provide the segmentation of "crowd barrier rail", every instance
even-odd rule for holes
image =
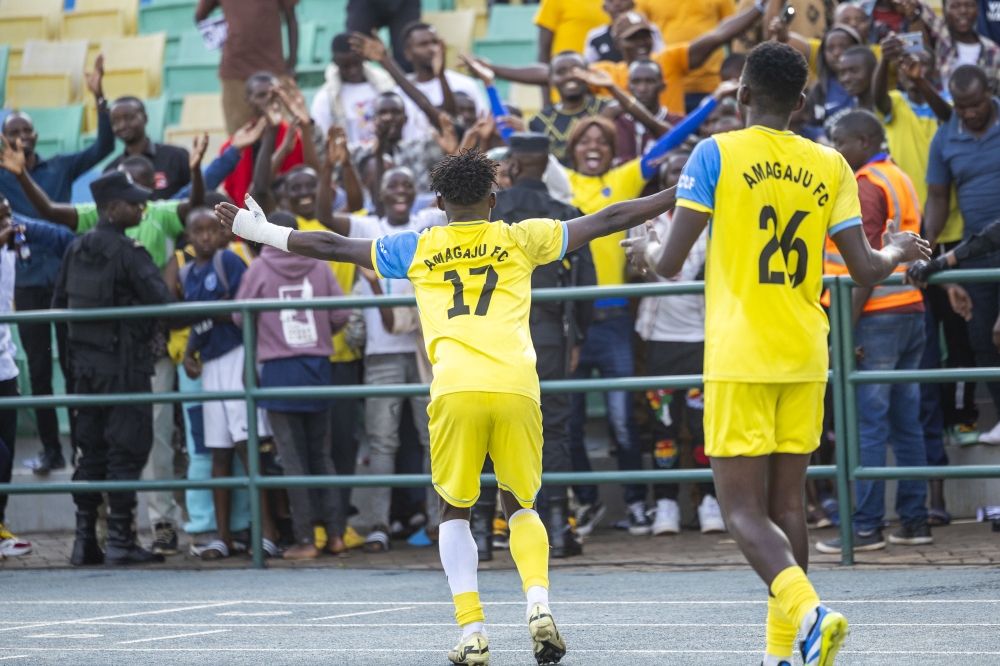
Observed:
[[[261,475],[256,407],[259,400],[270,398],[352,398],[429,395],[428,384],[363,385],[290,388],[258,388],[255,313],[290,308],[287,300],[265,299],[82,310],[44,310],[0,314],[0,323],[90,321],[145,318],[193,320],[202,317],[238,312],[242,313],[242,332],[245,349],[244,390],[223,392],[184,392],[33,396],[0,399],[0,408],[25,409],[101,405],[167,403],[244,399],[248,407],[249,470],[245,477],[190,480],[81,481],[0,485],[7,494],[30,494],[240,488],[249,490],[253,567],[265,567],[260,489],[302,487],[430,487],[431,475],[269,476]],[[848,277],[825,277],[823,283],[831,289],[831,373],[836,441],[849,444],[836,447],[836,465],[810,465],[807,478],[836,480],[843,543],[842,564],[854,564],[850,524],[852,510],[850,481],[857,479],[942,478],[1000,478],[1000,465],[943,467],[867,468],[860,466],[857,423],[856,386],[860,383],[924,382],[1000,380],[1000,368],[874,372],[858,372],[855,367],[849,290],[855,285]],[[703,282],[662,282],[604,287],[584,287],[532,290],[532,300],[539,302],[704,293]],[[641,391],[665,388],[685,389],[702,386],[701,375],[664,376],[546,381],[539,383],[542,393]],[[673,469],[543,474],[542,484],[704,482],[712,479],[711,469]],[[310,310],[346,309],[416,305],[413,295],[364,297],[350,296],[309,300]],[[931,282],[1000,282],[1000,270],[956,271],[932,278]],[[495,476],[483,474],[482,484],[496,486]],[[894,275],[886,284],[900,283]],[[302,302],[292,303],[301,310]]]

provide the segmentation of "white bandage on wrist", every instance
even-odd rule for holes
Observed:
[[[288,252],[288,238],[292,229],[272,224],[268,222],[262,210],[252,197],[248,195],[245,200],[247,208],[239,210],[233,224],[233,233],[238,236],[250,241],[266,244]]]
[[[646,247],[644,253],[644,259],[649,269],[655,272],[656,267],[663,250],[662,244],[660,243],[649,242]]]

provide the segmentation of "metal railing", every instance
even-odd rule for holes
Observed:
[[[282,388],[257,387],[255,312],[288,309],[289,301],[273,299],[81,310],[44,310],[1,314],[0,323],[83,321],[140,318],[192,318],[240,312],[245,353],[244,391],[139,393],[0,398],[0,408],[29,408],[245,400],[248,408],[248,472],[246,477],[198,479],[115,481],[82,481],[4,485],[5,494],[36,494],[236,488],[249,490],[253,566],[263,568],[261,489],[303,487],[412,487],[432,485],[430,475],[261,476],[256,406],[260,399],[329,398],[351,398],[429,395],[429,385],[409,384]],[[851,279],[827,277],[823,280],[831,289],[832,386],[834,401],[834,421],[837,442],[849,444],[836,447],[836,465],[809,466],[807,475],[814,479],[836,479],[843,544],[842,563],[853,564],[850,481],[854,479],[1000,477],[1000,466],[865,468],[859,466],[855,385],[861,383],[999,379],[1000,369],[937,370],[884,373],[856,372],[854,362],[850,302]],[[591,300],[601,298],[656,296],[704,293],[703,282],[675,283],[533,290],[532,301]],[[684,375],[609,379],[543,381],[539,384],[543,393],[638,391],[665,388],[700,388],[701,375]],[[544,473],[543,484],[704,482],[712,479],[711,469],[676,469],[574,473]],[[350,296],[310,300],[309,309],[317,310],[416,305],[413,295],[362,297]],[[1000,281],[1000,270],[982,271],[956,271],[948,274],[948,281]],[[482,475],[482,485],[496,485],[495,475]],[[945,282],[940,276],[931,282]]]

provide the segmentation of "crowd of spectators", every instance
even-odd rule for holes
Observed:
[[[951,267],[998,267],[992,196],[1000,187],[1000,79],[1000,17],[987,0],[948,0],[937,10],[919,0],[684,0],[542,0],[536,17],[539,51],[534,65],[511,65],[462,54],[463,74],[447,67],[444,41],[411,0],[350,0],[346,32],[333,37],[326,82],[309,104],[292,77],[297,40],[293,0],[200,0],[198,19],[221,5],[229,25],[219,72],[229,141],[203,169],[206,136],[189,151],[149,140],[142,100],[103,98],[101,58],[86,80],[98,108],[98,140],[84,152],[43,159],[33,151],[38,138],[28,115],[14,112],[3,121],[0,156],[0,311],[265,298],[293,301],[286,310],[255,314],[260,387],[427,383],[431,373],[415,307],[315,311],[304,302],[320,296],[410,294],[408,281],[386,280],[352,265],[306,259],[226,236],[213,205],[252,197],[273,224],[367,239],[447,223],[429,187],[431,169],[446,155],[478,148],[500,161],[496,218],[512,224],[533,217],[571,217],[674,186],[698,140],[745,127],[735,96],[746,51],[765,39],[786,42],[802,53],[814,75],[789,130],[840,151],[856,174],[866,235],[877,248],[888,224],[920,233],[936,246],[934,262],[910,268],[910,285],[856,290],[853,305],[859,370],[1000,366],[1000,284],[926,286],[929,273]],[[38,475],[76,464],[76,479],[174,478],[175,440],[183,442],[189,480],[235,476],[248,469],[247,430],[257,427],[264,474],[355,474],[362,433],[369,446],[366,463],[372,474],[429,472],[427,397],[374,397],[365,399],[262,400],[255,416],[242,400],[72,409],[70,446],[63,446],[54,409],[35,409],[42,451],[27,463]],[[530,321],[541,379],[700,374],[704,349],[705,299],[691,295],[535,304]],[[242,391],[245,350],[239,314],[197,319],[55,325],[60,367],[74,393]],[[382,488],[369,493],[367,537],[346,523],[355,512],[350,489],[263,491],[264,547],[268,555],[303,560],[356,547],[385,552],[398,537],[426,547],[437,538],[437,503],[433,491]],[[99,495],[78,493],[75,564],[149,562],[177,552],[179,529],[193,534],[191,554],[218,560],[245,549],[249,499],[243,490],[187,490],[183,507],[170,492],[148,493],[151,551],[138,547],[133,530],[135,493],[110,494],[104,551],[97,538]],[[1000,425],[981,433],[973,383],[864,385],[857,391],[862,465],[883,466],[891,446],[897,466],[947,465],[946,445],[1000,444]],[[654,468],[705,467],[701,390],[662,389],[637,395],[624,391],[605,394],[608,441],[620,470],[641,470],[648,452]],[[598,240],[534,274],[534,287],[613,285],[661,278],[626,266],[622,233]],[[556,558],[576,555],[608,510],[596,486],[544,487],[538,499]],[[586,399],[580,394],[543,396],[544,468],[548,471],[590,471]],[[839,517],[834,487],[809,482],[809,521],[816,529],[853,520],[856,549],[884,549],[885,483],[858,481],[854,517]],[[676,534],[682,529],[678,484],[626,484],[616,526],[634,536]],[[949,523],[941,480],[899,482],[896,505],[902,528],[888,539],[899,546],[931,543],[930,527]],[[50,324],[20,324],[33,395],[53,393]],[[472,527],[481,560],[506,545],[506,527],[486,492],[473,510]],[[703,532],[726,531],[711,482],[694,486],[695,525]],[[532,118],[500,96],[497,79],[538,86],[545,103]],[[71,182],[112,154],[115,136],[126,146],[92,185],[94,204],[69,204]],[[8,325],[0,325],[0,396],[17,395],[16,351]],[[16,411],[0,409],[0,483],[9,482],[15,459]],[[674,280],[701,280],[710,241],[706,231]],[[0,495],[0,554],[25,555],[32,547],[3,528],[6,495]],[[672,220],[669,212],[632,233],[667,235]],[[832,423],[815,456],[818,464],[833,461]],[[846,272],[829,242],[823,268],[832,275]],[[1000,412],[1000,383],[989,382],[989,393]],[[818,545],[823,552],[840,552],[839,538]],[[282,56],[282,16],[292,56]],[[391,45],[373,35],[382,26],[390,28]],[[796,178],[768,163],[767,176]]]

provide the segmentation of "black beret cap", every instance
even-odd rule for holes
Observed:
[[[148,201],[152,193],[150,189],[135,184],[130,175],[123,171],[116,170],[108,173],[93,181],[90,185],[91,193],[98,206],[113,200],[122,200],[134,203],[144,203]]]
[[[509,143],[509,151],[511,154],[518,153],[549,153],[550,141],[548,136],[542,133],[526,132],[522,133],[515,133],[510,136]]]

